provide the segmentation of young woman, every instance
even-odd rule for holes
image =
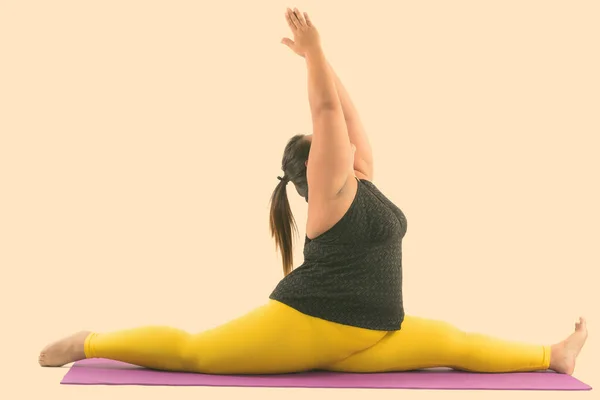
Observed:
[[[408,228],[404,213],[373,184],[373,159],[368,139],[346,90],[331,68],[322,49],[318,32],[308,15],[295,9],[287,9],[286,18],[294,38],[281,41],[305,60],[308,72],[308,96],[312,115],[313,135],[296,135],[286,144],[282,164],[284,173],[271,198],[270,229],[282,254],[284,277],[264,305],[246,315],[213,329],[193,334],[171,327],[151,326],[106,333],[83,331],[49,345],[40,353],[39,362],[42,366],[59,366],[86,358],[108,358],[154,369],[219,374],[260,374],[296,372],[314,369],[353,372],[380,372],[442,367],[481,372],[512,372],[550,369],[560,373],[573,374],[576,359],[587,338],[586,321],[580,318],[569,338],[552,345],[530,344],[511,342],[480,334],[466,333],[445,322],[404,315],[402,300],[402,240]],[[296,190],[308,203],[303,265],[292,271],[292,234],[295,224],[287,198],[286,184],[292,181]]]

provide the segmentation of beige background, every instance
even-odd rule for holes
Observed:
[[[598,1],[444,1],[410,2],[273,1],[253,3],[239,0],[226,2],[158,1],[3,1],[0,10],[0,114],[0,262],[2,270],[2,387],[13,398],[175,398],[252,397],[263,399],[357,398],[479,398],[480,393],[413,391],[59,386],[66,369],[43,369],[36,365],[39,349],[49,341],[80,329],[111,330],[147,324],[168,324],[196,332],[220,324],[261,305],[281,277],[280,260],[268,231],[268,200],[277,183],[283,147],[293,133],[311,133],[304,62],[279,42],[289,32],[282,13],[289,4],[307,10],[320,30],[328,57],[349,89],[370,135],[376,158],[376,184],[406,213],[409,226],[403,245],[406,313],[449,320],[462,328],[535,343],[553,343],[569,334],[579,314],[589,317],[590,338],[574,375],[595,387],[600,384],[593,358],[598,355],[599,190],[599,112]],[[307,205],[289,186],[293,209],[303,238]],[[570,398],[574,393],[510,393],[532,398]],[[505,398],[506,392],[491,392],[485,398]],[[302,246],[295,247],[296,265],[301,262]]]

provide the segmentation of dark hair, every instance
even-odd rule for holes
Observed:
[[[280,250],[282,258],[284,276],[286,276],[293,270],[293,242],[292,231],[294,230],[298,233],[296,223],[291,211],[287,195],[287,182],[289,181],[293,183],[298,194],[303,197],[308,203],[308,189],[306,168],[306,164],[311,146],[311,142],[305,138],[304,134],[299,134],[292,137],[288,142],[285,148],[282,160],[282,168],[284,174],[274,191],[271,197],[270,204],[270,226],[271,236],[275,238],[276,249]]]

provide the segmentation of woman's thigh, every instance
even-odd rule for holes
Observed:
[[[322,368],[370,347],[379,341],[387,333],[342,325],[306,315],[282,303],[272,300],[265,305],[241,317],[216,328],[191,336],[185,350],[190,358],[191,369],[199,372],[225,374],[260,374],[296,372]]]
[[[334,371],[357,372],[375,372],[402,371],[445,366],[450,367],[453,362],[459,359],[460,352],[464,350],[463,341],[464,333],[452,325],[442,321],[427,319],[406,315],[401,330],[390,332],[375,345],[363,351],[356,353],[341,361],[330,364],[326,369]]]

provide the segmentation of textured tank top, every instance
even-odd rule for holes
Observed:
[[[269,298],[283,303],[305,314],[338,323],[367,329],[389,331],[400,330],[404,315],[402,292],[402,240],[407,230],[407,223],[404,213],[393,203],[370,181],[357,179],[358,188],[354,199],[346,213],[332,228],[314,239],[305,238],[303,263],[280,281]]]

